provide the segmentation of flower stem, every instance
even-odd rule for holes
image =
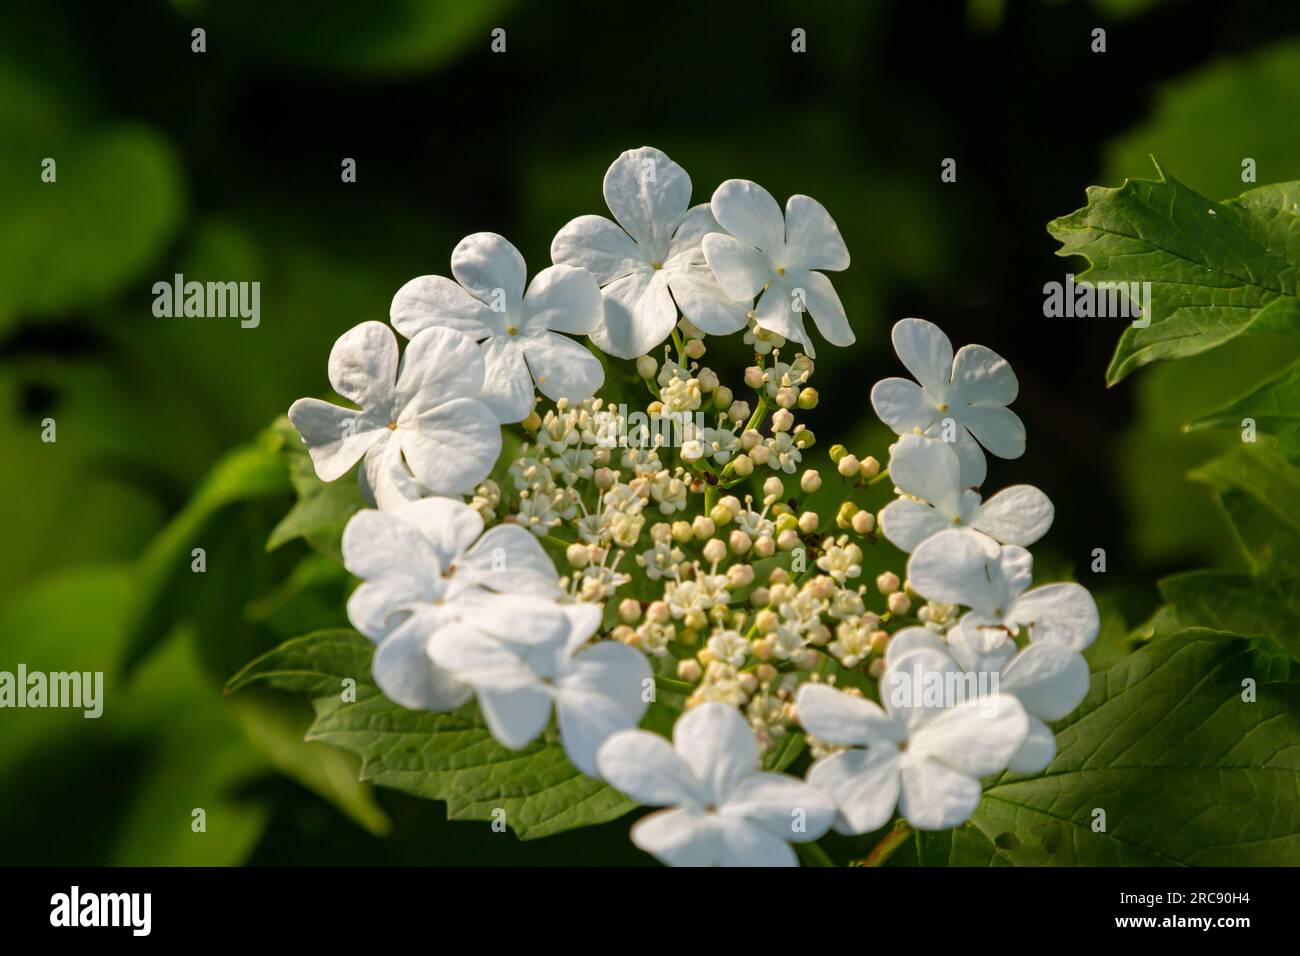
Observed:
[[[912,829],[906,820],[899,818],[886,836],[880,840],[864,859],[855,865],[865,867],[878,867],[883,865],[888,859],[912,834]]]
[[[889,479],[889,469],[885,468],[874,477],[867,482],[867,486],[870,487]]]
[[[795,849],[803,864],[812,867],[836,867],[835,862],[823,848],[815,842],[795,844]]]

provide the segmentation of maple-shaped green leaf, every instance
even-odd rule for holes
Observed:
[[[1143,328],[1131,323],[1123,332],[1106,376],[1110,386],[1145,364],[1202,353],[1244,334],[1300,334],[1300,301],[1297,297],[1297,278],[1300,274],[1300,181],[1258,187],[1225,202],[1213,202],[1164,173],[1157,164],[1158,180],[1129,180],[1117,188],[1089,187],[1087,206],[1047,224],[1050,234],[1062,243],[1057,255],[1086,257],[1091,266],[1077,278],[1094,283],[1150,283],[1150,301],[1144,303]]]
[[[501,820],[525,840],[613,820],[637,805],[602,782],[587,777],[573,767],[556,739],[550,733],[519,751],[509,750],[493,739],[473,702],[450,714],[408,710],[387,699],[369,679],[372,644],[355,632],[344,629],[319,632],[291,640],[249,664],[228,682],[229,692],[260,683],[315,696],[316,719],[306,737],[355,753],[362,759],[361,779],[428,799],[446,801],[449,819]],[[346,677],[355,681],[355,688],[343,686]]]
[[[949,833],[917,837],[919,859],[929,865],[1154,865],[1300,865],[1300,668],[1268,643],[1203,629],[1189,629],[1157,640],[1092,676],[1090,693],[1075,714],[1055,725],[1059,754],[1040,775],[1003,774],[986,791],[971,820]]]

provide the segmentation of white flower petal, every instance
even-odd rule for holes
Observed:
[[[382,578],[374,581],[363,581],[349,596],[346,606],[349,622],[362,634],[377,643],[386,637],[412,615],[411,611],[423,601],[420,584],[409,578]]]
[[[982,345],[970,344],[958,350],[953,361],[952,380],[955,392],[963,402],[984,405],[1009,405],[1018,395],[1018,381],[1008,362],[996,353]]]
[[[416,478],[436,495],[469,495],[478,483],[488,476],[500,452],[502,440],[498,420],[489,407],[476,399],[458,398],[423,413],[412,422],[404,422],[398,433],[403,453]]]
[[[625,230],[637,241],[665,254],[674,231],[684,216],[690,203],[691,181],[683,169],[660,150],[649,146],[626,151],[617,158],[605,174],[603,191],[608,207]]]
[[[720,232],[706,235],[702,241],[702,249],[706,262],[720,287],[728,298],[744,302],[751,301],[774,275],[769,259],[761,252],[748,243]]]
[[[588,270],[598,284],[602,286],[646,267],[646,260],[634,241],[615,223],[604,217],[593,215],[585,215],[573,219],[560,230],[552,241],[551,256],[554,263],[567,265]]]
[[[713,194],[710,204],[712,212],[721,226],[734,236],[774,257],[782,257],[785,251],[785,224],[780,207],[768,191],[750,180],[730,179],[719,185]]]
[[[578,342],[556,333],[547,332],[539,336],[529,337],[521,343],[528,366],[540,392],[554,401],[562,398],[575,402],[591,397],[604,383],[604,369],[599,359]]]
[[[612,734],[636,727],[636,721],[631,719],[619,702],[601,693],[571,689],[558,692],[556,699],[556,711],[562,745],[571,763],[586,776],[597,778],[596,755],[599,748]]]
[[[900,790],[900,755],[896,748],[879,746],[866,750],[851,750],[830,755],[815,762],[809,770],[807,778],[810,784],[826,792],[836,803],[839,811],[835,823],[836,832],[852,835],[874,831],[884,825],[892,815],[897,804]]]
[[[334,481],[351,469],[373,445],[386,437],[386,430],[376,414],[343,408],[311,397],[294,401],[288,412],[289,419],[306,444],[317,475],[323,481]]]
[[[524,352],[518,339],[507,336],[497,336],[487,340],[481,345],[485,364],[485,374],[482,389],[478,397],[493,413],[500,423],[512,423],[522,421],[533,409],[535,398],[533,379],[524,359]]]
[[[534,535],[517,524],[502,524],[489,529],[457,562],[457,573],[473,584],[500,592],[553,597],[559,595],[558,576],[555,567]],[[466,506],[471,513],[478,514]]]
[[[990,577],[989,566],[993,564],[985,548],[972,536],[952,528],[929,537],[916,547],[907,564],[907,579],[916,592],[931,601],[962,605],[983,611],[998,608],[1005,591]],[[1000,607],[1004,614],[1010,608],[1008,604]]]
[[[895,656],[879,680],[879,694],[885,709],[898,722],[906,726],[913,748],[915,737],[922,727],[939,718],[955,702],[954,695],[967,692],[967,683],[952,657],[945,651],[922,645]]]
[[[974,405],[963,407],[960,411],[960,421],[983,447],[996,456],[1006,459],[1014,459],[1023,455],[1026,445],[1026,435],[1023,423],[1015,413],[1002,406],[983,406]]]
[[[717,222],[708,203],[702,203],[690,208],[674,233],[664,265],[675,265],[698,264],[703,262],[702,241],[706,235],[723,232],[722,228]]]
[[[800,687],[796,697],[796,709],[800,724],[811,734],[832,744],[862,746],[898,742],[903,739],[901,730],[875,702],[851,695],[819,683],[806,683]]]
[[[1100,629],[1099,613],[1095,601],[1088,590],[1078,583],[1068,582],[1041,586],[1022,595],[1015,603],[1011,616],[1016,622],[1029,628],[1030,640],[1057,643],[1080,651],[1092,644]]]
[[[805,195],[793,195],[787,201],[785,212],[786,248],[791,264],[807,269],[840,271],[849,268],[850,256],[837,225],[821,203]]]
[[[606,353],[622,358],[635,358],[648,352],[668,338],[677,320],[677,313],[662,270],[656,271],[647,269],[634,272],[605,286],[602,291],[605,297],[605,323],[590,334],[591,340]]]
[[[341,335],[332,348],[328,364],[328,374],[331,385],[337,393],[366,409],[391,405],[398,364],[398,351],[396,338],[389,327],[376,320],[362,323]]]
[[[942,441],[914,434],[902,436],[891,451],[889,466],[890,478],[899,489],[934,505],[948,518],[960,516],[962,503],[960,463],[953,447]]]
[[[891,635],[886,647],[885,658],[886,666],[892,666],[906,653],[919,649],[926,648],[943,653],[948,653],[949,649],[942,638],[929,628],[922,626],[911,626],[900,630]]]
[[[896,323],[892,331],[892,339],[896,352],[906,367],[936,402],[945,402],[948,393],[954,356],[951,342],[937,325],[919,318],[906,318]]]
[[[956,430],[956,441],[950,445],[956,453],[961,467],[961,480],[963,488],[977,488],[984,483],[987,473],[987,463],[983,452],[979,445],[965,428],[958,426]],[[941,418],[925,432],[928,437],[942,437],[944,426]]]
[[[708,797],[684,761],[677,754],[667,740],[658,734],[637,730],[626,730],[614,734],[598,748],[596,763],[600,776],[616,789],[639,803],[652,806],[663,806],[681,803],[705,803]]]
[[[402,580],[425,580],[436,577],[443,569],[443,562],[432,542],[427,539],[418,526],[394,512],[363,509],[354,514],[346,524],[340,541],[345,568],[358,578],[367,579],[395,578]]]
[[[380,509],[394,509],[423,496],[429,492],[414,477],[403,459],[401,442],[393,438],[393,432],[383,428],[381,437],[366,453],[359,476],[363,497]]]
[[[524,325],[531,332],[542,330],[587,334],[596,329],[604,320],[604,301],[596,281],[588,271],[567,265],[556,265],[540,271],[529,286],[523,302]]]
[[[718,808],[721,816],[743,819],[762,828],[782,841],[801,843],[818,839],[831,827],[837,811],[833,800],[820,790],[797,778],[780,773],[760,772],[748,777],[732,793],[728,800]]]
[[[881,421],[897,434],[905,435],[917,428],[928,429],[938,415],[921,388],[912,381],[896,377],[891,377],[878,382],[873,386],[870,397],[874,410]]]
[[[690,710],[676,721],[673,732],[674,748],[699,781],[705,784],[715,804],[725,803],[737,786],[757,769],[759,758],[757,742],[747,720],[735,709],[722,703],[705,703]]]
[[[648,815],[632,826],[629,836],[635,845],[668,866],[687,867],[717,866],[722,854],[721,833],[713,817],[697,807],[680,807]]]
[[[713,819],[721,850],[718,865],[724,867],[795,867],[799,864],[795,852],[785,841],[762,828],[744,819],[724,816]]]
[[[484,525],[483,518],[476,510],[461,502],[450,498],[425,498],[404,504],[390,512],[398,519],[416,528],[434,548],[441,569],[448,569],[482,534]],[[406,558],[408,570],[414,565],[413,556],[408,554]]]
[[[457,680],[430,660],[425,649],[429,635],[430,617],[417,614],[408,619],[377,646],[372,663],[372,673],[376,683],[387,697],[406,708],[428,710],[437,712],[453,710],[466,702],[472,694],[471,688]]]
[[[569,624],[569,632],[565,642],[565,653],[572,654],[584,645],[596,632],[600,627],[603,619],[603,605],[583,602],[574,604],[564,604],[559,606]]]
[[[456,279],[472,296],[489,305],[496,299],[503,299],[507,315],[519,312],[526,281],[526,265],[518,250],[505,238],[495,233],[481,232],[463,238],[453,250],[451,261],[452,272]]]
[[[1001,690],[1016,696],[1032,716],[1045,720],[1058,720],[1068,715],[1082,702],[1089,688],[1089,668],[1081,653],[1063,645],[1044,642],[1037,642],[1025,647],[1002,670]]]
[[[790,289],[803,289],[802,300],[811,314],[817,330],[827,342],[835,346],[844,347],[854,343],[855,337],[849,323],[843,306],[830,279],[818,272],[806,271],[798,272],[788,271],[781,281]]]
[[[429,409],[455,398],[476,398],[483,384],[485,369],[483,350],[466,334],[444,327],[432,327],[418,333],[408,344],[401,365],[396,388],[395,411],[399,417]]]
[[[952,522],[929,505],[907,499],[900,498],[886,505],[879,514],[880,527],[886,538],[904,552],[910,552],[927,538],[941,531],[952,528]]]
[[[1018,773],[1039,773],[1050,765],[1056,754],[1056,740],[1051,730],[1043,721],[1031,716],[1029,720],[1029,729],[1024,742],[1009,763],[1008,769]]]
[[[521,749],[537,738],[545,729],[550,717],[552,706],[551,697],[541,686],[529,687],[519,687],[505,690],[478,688],[478,700],[481,711],[493,737],[504,746],[513,750]]]
[[[668,283],[673,296],[684,317],[703,332],[713,335],[729,334],[745,327],[752,300],[733,300],[725,294],[707,265],[696,264],[669,272]]]
[[[791,342],[800,343],[810,358],[815,357],[815,348],[806,330],[803,319],[803,313],[796,308],[797,303],[791,295],[790,290],[780,283],[774,281],[759,297],[754,310],[756,324],[763,329],[777,334]]]
[[[916,731],[909,740],[908,754],[918,758],[931,757],[967,776],[978,778],[1002,771],[1023,742],[1028,728],[1028,717],[1019,700],[1010,694],[1002,693],[970,701],[944,711]]]
[[[980,782],[931,759],[904,760],[901,774],[902,788],[899,803],[899,811],[913,827],[919,830],[946,830],[965,822],[975,810],[981,797]]]
[[[502,642],[484,633],[468,621],[446,623],[426,636],[425,653],[433,663],[458,679],[480,691],[488,689],[504,692],[521,688],[540,687],[541,682],[518,653]]]
[[[981,628],[964,618],[962,623],[950,630],[946,636],[949,652],[963,671],[979,673],[1001,673],[1003,668],[1016,652],[1016,645],[1003,628]]]
[[[491,320],[492,313],[488,305],[471,296],[462,286],[443,276],[427,275],[412,279],[402,286],[393,298],[390,308],[390,320],[394,328],[408,339],[427,328],[439,326],[447,327],[469,335],[477,340],[493,334],[494,324]]]
[[[972,523],[973,527],[1002,543],[1028,546],[1042,537],[1051,526],[1054,516],[1054,506],[1050,499],[1036,487],[1028,485],[1017,485],[1002,490],[983,503]]]

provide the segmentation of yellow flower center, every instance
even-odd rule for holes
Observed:
[[[508,326],[506,330],[507,334],[511,336],[517,335],[518,331],[517,326]]]

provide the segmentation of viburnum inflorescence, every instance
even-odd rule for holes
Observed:
[[[581,215],[554,237],[551,265],[528,282],[523,258],[505,238],[484,232],[465,238],[452,253],[452,279],[429,275],[409,281],[392,300],[392,327],[409,340],[401,357],[392,330],[370,321],[341,336],[329,358],[330,384],[358,410],[303,398],[289,410],[323,481],[339,480],[355,463],[369,507],[353,516],[342,539],[346,567],[362,581],[347,605],[354,627],[375,642],[374,679],[400,705],[443,712],[475,699],[494,738],[511,749],[537,739],[553,716],[573,765],[645,804],[672,807],[634,826],[635,843],[668,864],[794,864],[796,845],[827,832],[868,833],[899,814],[917,829],[947,829],[967,820],[980,800],[980,778],[1004,770],[1041,771],[1056,753],[1049,721],[1068,715],[1086,694],[1089,673],[1081,655],[1100,627],[1093,598],[1077,583],[1033,587],[1029,546],[1050,528],[1054,508],[1041,490],[1019,484],[982,500],[985,452],[1012,459],[1025,451],[1024,425],[1007,407],[1019,389],[1008,363],[982,345],[957,351],[933,323],[904,318],[892,332],[898,355],[920,384],[891,377],[870,392],[877,415],[901,437],[878,457],[833,446],[828,476],[808,465],[816,439],[802,418],[818,405],[811,325],[830,345],[849,346],[855,338],[827,272],[847,269],[850,255],[829,212],[809,196],[792,196],[783,210],[760,185],[729,179],[703,204],[691,206],[691,179],[659,149],[626,151],[607,171],[603,193],[614,219]],[[713,339],[739,333],[753,358],[739,382],[726,383],[706,361]],[[878,533],[910,556],[868,582],[863,549],[881,546]],[[672,741],[637,728],[652,706],[677,719]],[[805,743],[814,759],[803,782],[782,772]],[[806,505],[827,484],[844,490],[833,513]],[[641,401],[598,396],[606,382],[632,386]],[[897,497],[876,514],[865,502],[893,485]],[[629,364],[612,366],[572,335]]]

